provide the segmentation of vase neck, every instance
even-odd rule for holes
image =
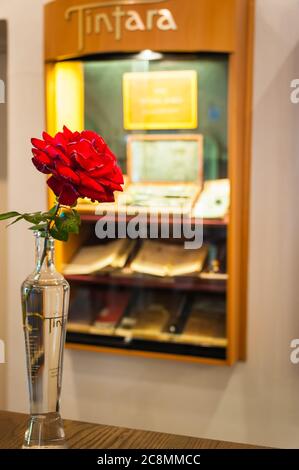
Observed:
[[[51,236],[47,235],[46,237],[42,236],[41,232],[35,232],[35,261],[36,271],[39,272],[52,271],[55,269],[54,260],[54,240]]]

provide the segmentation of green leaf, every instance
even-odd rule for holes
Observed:
[[[80,224],[81,222],[80,217],[76,211],[66,212],[65,211],[57,218],[56,219],[55,224],[58,231],[64,231],[68,233],[73,233],[78,234],[79,232]]]
[[[70,233],[78,234],[81,223],[80,215],[74,208],[67,207],[59,214],[61,210],[61,206],[54,205],[49,211],[45,212],[26,213],[22,214],[18,212],[9,212],[4,214],[0,214],[0,220],[4,220],[12,218],[16,219],[8,225],[11,225],[23,219],[31,224],[28,230],[37,230],[41,232],[41,236],[46,236],[51,225],[50,234],[54,239],[62,241],[67,241]]]
[[[41,212],[38,212],[34,213],[24,214],[23,217],[27,222],[34,224],[38,224],[43,221],[46,221],[47,219]]]
[[[42,213],[42,215],[45,219],[50,220],[54,220],[57,215],[57,207],[56,205],[52,207],[49,211]]]
[[[21,215],[14,220],[14,221],[7,225],[7,227],[11,226],[23,219],[24,217],[25,216]]]
[[[58,230],[58,229],[54,227],[55,228],[50,229],[50,235],[55,239],[61,241],[68,241],[69,233],[62,230]]]
[[[79,212],[75,209],[73,207],[72,212],[73,216],[78,220],[79,225],[81,225],[81,218]]]
[[[58,209],[59,211],[59,205],[54,205],[49,211],[50,214],[55,215],[57,211]]]
[[[13,211],[14,212],[9,212],[1,214],[0,215],[0,220],[5,220],[19,216],[20,216],[20,213]]]
[[[76,222],[78,228],[78,232],[79,234],[79,230],[81,225],[81,219],[80,214],[76,211],[78,210],[72,209],[72,215],[74,219]]]

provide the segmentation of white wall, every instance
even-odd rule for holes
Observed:
[[[299,259],[298,238],[299,161],[298,154],[298,118],[299,106],[291,105],[289,97],[291,79],[299,77],[299,0],[257,0],[252,188],[250,249],[249,308],[249,342],[248,361],[229,369],[188,364],[67,351],[65,363],[63,402],[63,416],[70,418],[183,434],[283,447],[299,446],[299,406],[297,399],[299,388],[299,366],[292,365],[289,360],[291,338],[299,337],[299,294],[297,268]],[[9,186],[9,206],[16,209],[40,208],[43,204],[43,182],[32,169],[29,158],[29,137],[39,133],[43,126],[42,36],[41,1],[1,0],[0,15],[10,19],[9,107],[10,113]],[[9,364],[7,380],[8,409],[26,411],[25,373],[18,293],[21,281],[30,269],[32,255],[30,237],[22,226],[10,232],[9,247],[9,301],[8,308]]]
[[[8,210],[32,211],[46,208],[46,198],[44,181],[36,173],[31,162],[31,152],[30,137],[39,135],[44,128],[43,83],[43,38],[42,1],[32,0],[0,0],[0,19],[8,19],[8,60],[7,95],[8,117],[8,184],[7,205]],[[20,305],[20,285],[30,271],[33,265],[33,253],[32,234],[27,229],[25,225],[20,224],[8,229],[8,268],[7,277],[8,283],[6,320],[7,328],[6,334],[7,344],[6,384],[7,402],[7,408],[21,410],[26,410],[27,388],[25,378],[24,346]],[[5,226],[2,222],[1,231]]]

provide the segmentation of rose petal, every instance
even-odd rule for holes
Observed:
[[[74,132],[72,137],[71,142],[78,142],[80,139],[80,134],[77,130],[76,132]]]
[[[104,187],[99,183],[85,173],[81,171],[78,171],[78,175],[80,178],[80,186],[88,188],[98,192],[102,192],[104,191]]]
[[[102,163],[100,164],[99,162],[92,158],[85,158],[80,154],[76,152],[74,152],[73,157],[78,164],[83,170],[87,170],[89,172],[93,170],[94,170],[101,165],[103,165]]]
[[[39,172],[46,174],[51,174],[52,172],[52,170],[48,168],[48,166],[46,164],[42,163],[37,159],[34,157],[32,158],[32,162]]]
[[[88,140],[91,142],[96,141],[98,140],[104,144],[105,144],[104,138],[103,140],[96,132],[89,130],[85,130],[81,132],[81,138],[84,139]]]
[[[119,184],[124,184],[124,181],[123,174],[119,166],[117,165],[115,165],[114,170],[114,175],[112,177],[113,181],[114,181]]]
[[[34,138],[32,138],[31,141],[32,145],[38,149],[40,150],[44,150],[46,148],[47,144],[42,140]]]
[[[44,131],[42,135],[44,140],[47,144],[54,145],[55,145],[55,139],[48,134],[48,133]]]
[[[56,162],[55,167],[56,171],[60,177],[61,177],[75,184],[76,185],[80,183],[80,179],[78,175],[70,168],[66,166],[65,166],[59,162]]]
[[[35,148],[33,148],[32,151],[33,156],[38,160],[47,165],[52,166],[54,162],[53,161],[46,152],[43,151]]]
[[[40,150],[36,149],[32,149],[32,152],[34,156],[33,159],[37,167],[38,164],[41,168],[46,167],[47,167],[50,171],[53,166],[53,162],[49,157],[47,154]]]
[[[69,184],[65,184],[59,197],[59,201],[62,205],[71,206],[75,204],[76,203],[79,196],[77,192],[73,187],[73,186]]]
[[[80,140],[76,145],[76,150],[85,158],[89,158],[92,156],[97,157],[97,153],[92,144],[90,141],[80,138]]]
[[[122,172],[119,166],[117,165],[113,162],[110,162],[103,164],[101,168],[95,169],[88,172],[88,175],[96,179],[100,179],[104,177],[104,178],[112,181],[120,185],[124,184],[124,181]]]
[[[59,159],[63,164],[67,166],[71,166],[71,162],[70,158],[66,155],[64,153],[61,149],[51,145],[48,145],[45,150],[50,157],[54,159]]]
[[[107,145],[107,147],[105,152],[105,156],[116,162],[117,160],[116,156],[115,155]]]
[[[105,202],[114,202],[114,197],[113,192],[109,192],[105,191],[101,192],[96,191],[90,188],[83,187],[79,187],[78,189],[79,193],[82,198],[88,198],[92,200],[92,201]]]
[[[66,140],[71,141],[73,137],[73,133],[67,128],[68,127],[64,125],[63,128],[63,134]]]
[[[105,192],[105,196],[104,197],[103,202],[113,202],[115,201],[114,192],[109,190],[108,188]]]
[[[102,178],[98,181],[102,184],[101,185],[112,190],[119,191],[123,191],[123,190],[122,186],[112,180],[106,179],[107,178]]]
[[[50,188],[59,199],[59,202],[63,205],[71,206],[72,205],[76,202],[79,196],[78,193],[72,185],[68,183],[66,183],[53,176],[51,176],[47,181],[47,183]]]
[[[64,183],[65,182],[53,176],[52,176],[47,180],[47,184],[57,197],[58,196],[61,194],[63,187]]]
[[[68,142],[67,141],[65,138],[64,134],[61,132],[60,132],[56,134],[54,139],[55,141],[55,146],[59,147],[61,149],[65,150]]]

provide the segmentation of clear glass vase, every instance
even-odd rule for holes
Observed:
[[[59,411],[63,364],[63,357],[69,301],[69,285],[62,275],[56,271],[54,261],[54,241],[50,236],[43,237],[40,232],[35,232],[36,250],[36,263],[34,272],[23,282],[21,291],[22,299],[23,323],[25,342],[30,401],[30,418],[28,428],[25,434],[23,448],[66,448],[63,424]]]

